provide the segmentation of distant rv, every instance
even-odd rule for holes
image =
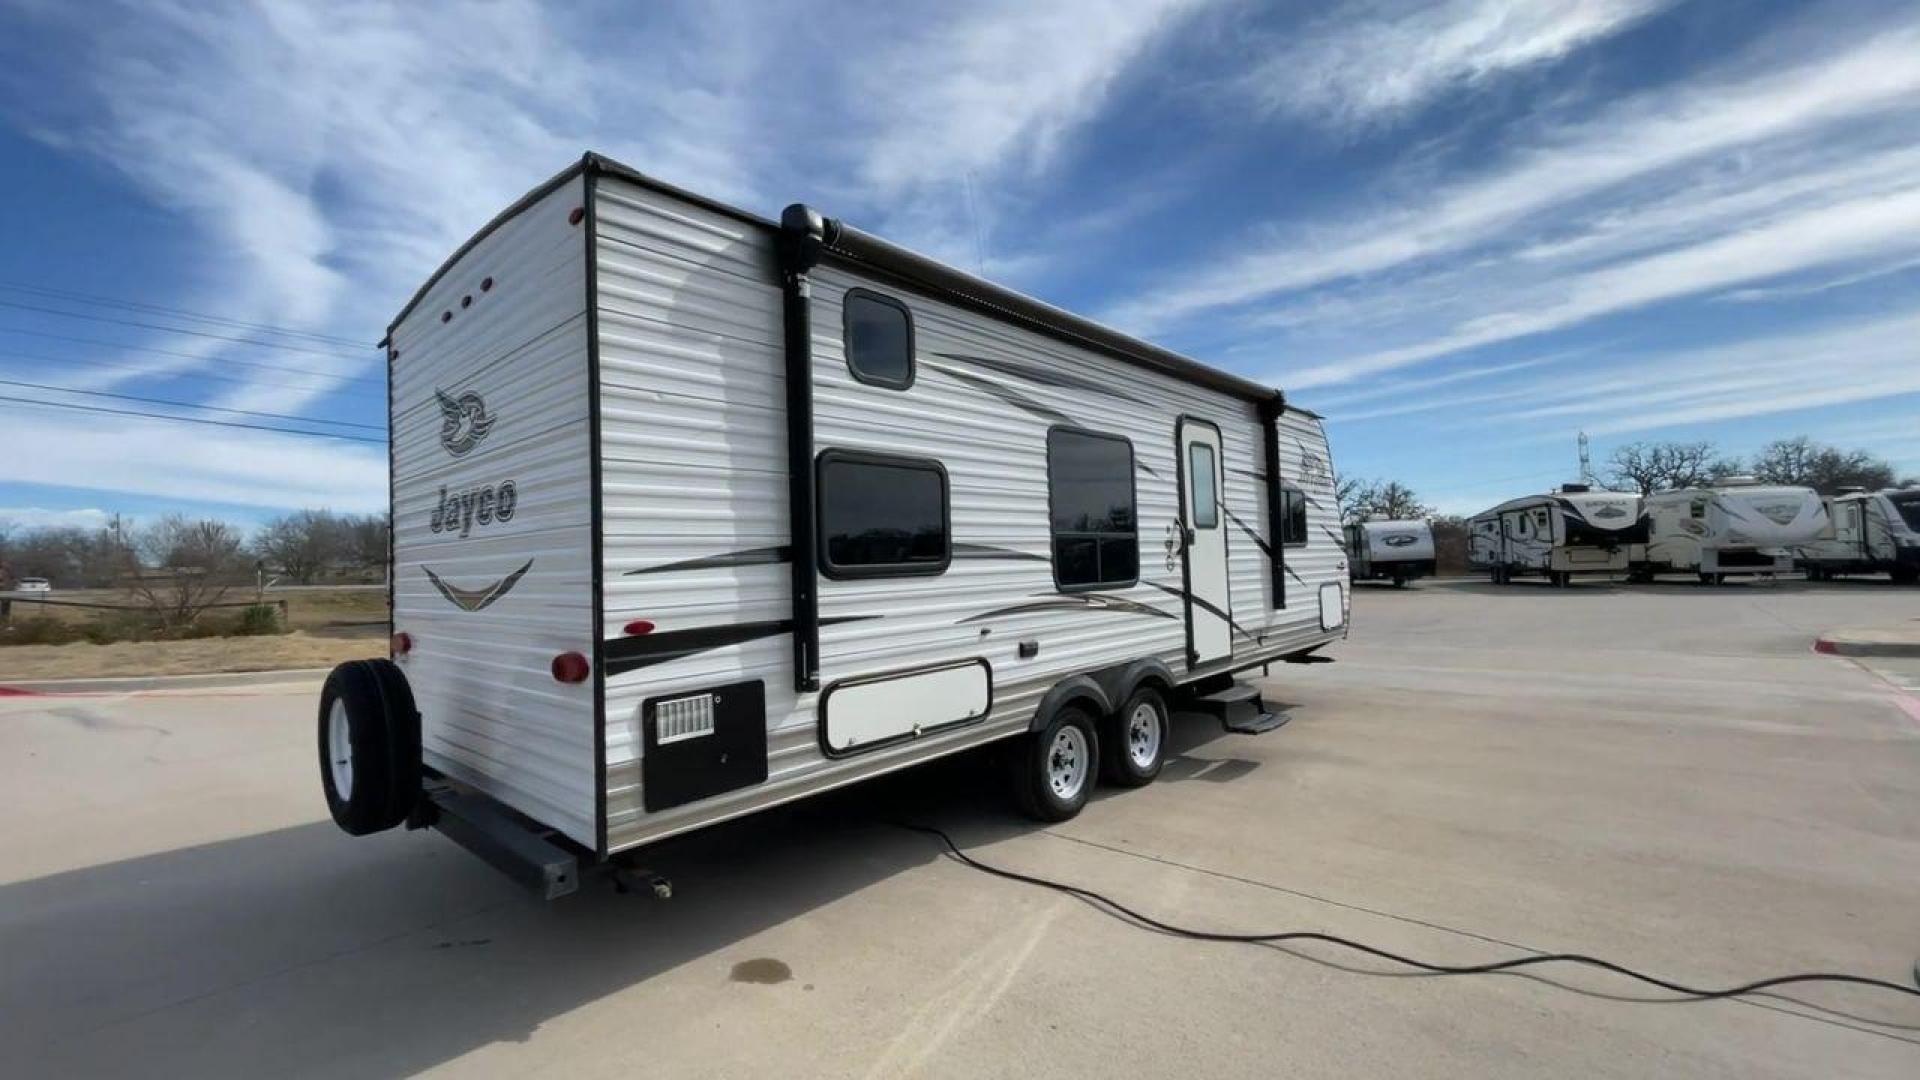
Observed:
[[[1355,580],[1390,580],[1397,587],[1403,587],[1410,581],[1435,574],[1435,546],[1431,527],[1427,521],[1402,521],[1372,521],[1350,524],[1346,528],[1346,544],[1349,555],[1350,579]]]
[[[1646,545],[1647,525],[1639,497],[1631,493],[1596,491],[1584,484],[1566,484],[1556,492],[1513,499],[1473,517],[1469,524],[1469,561],[1475,567],[1487,569],[1496,584],[1510,583],[1515,577],[1539,574],[1556,586],[1567,586],[1577,574],[1625,574],[1631,567],[1631,548]]]
[[[1779,574],[1793,571],[1795,549],[1817,541],[1829,528],[1828,515],[1819,495],[1808,487],[1763,485],[1749,478],[1733,477],[1712,485],[1656,493],[1646,498],[1650,531],[1643,555],[1635,559],[1636,576],[1644,578],[1663,572],[1696,573],[1703,584],[1719,584],[1732,575]]]
[[[1920,486],[1871,492],[1855,489],[1824,500],[1829,523],[1820,538],[1795,550],[1795,562],[1812,580],[1826,580],[1840,575],[1886,572],[1898,583],[1913,584],[1920,581]]]

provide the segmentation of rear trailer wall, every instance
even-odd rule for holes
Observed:
[[[584,201],[583,181],[576,174],[499,222],[438,274],[390,331],[394,626],[414,641],[401,663],[421,713],[424,763],[591,848],[597,843],[598,795],[592,683],[562,684],[549,668],[558,653],[589,650],[594,639],[587,295],[584,222],[569,220]]]

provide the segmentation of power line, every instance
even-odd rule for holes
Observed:
[[[0,281],[0,289],[87,304],[170,315],[195,321],[246,329],[352,347],[365,347],[366,341],[271,324],[235,319],[176,307],[14,282]]]
[[[277,419],[316,424],[356,428],[385,432],[385,426],[327,419],[295,414],[284,414],[240,409],[126,394],[4,379],[0,379],[0,385],[4,385],[74,394],[108,398],[172,407],[196,409],[269,419]]]
[[[320,432],[205,418],[185,417],[123,409],[4,396],[0,396],[2,402],[103,414],[128,416],[184,423],[263,431],[386,445],[386,439],[335,432]]]
[[[337,352],[288,343],[275,342],[177,327],[156,323],[69,311],[16,301],[0,299],[0,306],[69,318],[114,324],[242,344],[257,347],[346,359],[358,359]]]
[[[158,379],[180,379],[211,380],[247,386],[278,385],[290,389],[322,390],[332,388],[327,386],[297,385],[283,382],[271,384],[255,379],[226,376],[200,371],[151,371],[146,365],[75,357],[51,357],[17,353],[0,352],[0,360],[13,360],[56,365],[81,365],[130,371]],[[332,383],[360,381],[379,382],[379,379],[347,379],[315,373],[312,377],[325,379]]]
[[[148,346],[137,346],[116,342],[13,327],[0,327],[0,333],[16,334],[69,342],[206,362],[214,358],[203,355]],[[384,383],[384,378],[369,376],[350,376],[322,371],[238,360],[219,358],[221,363],[265,370],[308,375],[347,382]]]

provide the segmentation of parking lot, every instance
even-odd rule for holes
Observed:
[[[1127,926],[1079,900],[969,870],[894,820],[939,825],[983,860],[1099,890],[1166,920],[1214,930],[1321,930],[1446,963],[1474,963],[1534,950],[1588,952],[1689,983],[1720,984],[1815,968],[1911,980],[1920,945],[1920,689],[1920,661],[1856,661],[1810,651],[1821,630],[1920,616],[1920,592],[1873,583],[1547,587],[1425,582],[1410,590],[1360,587],[1338,663],[1274,669],[1266,689],[1292,722],[1262,737],[1233,736],[1188,717],[1162,780],[1143,790],[1100,795],[1076,821],[1044,828],[1011,815],[983,758],[960,759],[670,843],[651,861],[677,888],[668,902],[593,887],[550,906],[534,901],[451,842],[426,832],[348,839],[328,821],[314,773],[313,684],[174,694],[0,698],[0,1040],[14,1075],[368,1076],[424,1072],[589,1076],[1920,1076],[1920,1000],[1847,988],[1807,987],[1747,1000],[1681,1004],[1605,973],[1554,967],[1529,976],[1428,978],[1325,945],[1269,947],[1194,942]]]

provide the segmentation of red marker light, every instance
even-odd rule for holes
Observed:
[[[586,657],[578,652],[567,652],[554,657],[551,666],[552,677],[563,683],[576,684],[586,681],[590,673],[590,666]]]
[[[584,207],[576,207],[571,212],[568,219],[570,225],[578,225],[584,218]]]
[[[642,619],[629,622],[623,627],[624,634],[636,636],[650,634],[655,628],[655,624],[651,621]]]
[[[413,640],[410,634],[403,632],[395,632],[391,638],[391,650],[396,655],[406,655],[411,652],[413,645]]]

